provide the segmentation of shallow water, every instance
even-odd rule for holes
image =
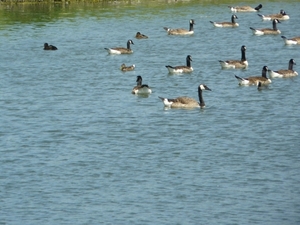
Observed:
[[[1,9],[0,46],[1,89],[0,102],[1,125],[0,130],[0,171],[0,224],[273,224],[300,224],[299,185],[300,181],[299,134],[299,77],[288,79],[274,79],[267,90],[259,91],[254,87],[240,87],[233,74],[243,76],[260,75],[262,67],[266,65],[271,69],[287,68],[288,62],[292,57],[299,64],[299,46],[285,46],[280,36],[253,36],[249,27],[271,27],[271,22],[264,22],[254,13],[237,13],[239,27],[234,29],[214,28],[208,21],[229,21],[231,16],[226,4],[198,3],[194,1],[168,5],[160,2],[150,6],[146,4],[122,5],[71,5],[31,10]],[[299,36],[299,2],[291,1],[287,3],[273,2],[263,2],[262,14],[276,13],[282,8],[291,16],[290,20],[282,22],[278,27],[286,37]],[[203,92],[207,108],[199,110],[165,109],[158,96],[171,97],[186,95],[197,99],[197,85],[204,83],[213,90]],[[241,45],[246,45],[249,68],[245,70],[221,70],[218,59],[239,59]],[[188,20],[194,18],[196,23],[194,36],[185,37],[168,36],[162,26],[188,28]],[[164,65],[184,65],[187,54],[192,55],[194,72],[187,75],[169,75]],[[138,75],[142,75],[144,83],[151,85],[153,92],[150,96],[137,96],[130,94]],[[108,55],[104,47],[126,46],[128,38],[134,42],[132,55]],[[122,63],[137,65],[134,71],[123,73],[119,68]],[[59,51],[42,51],[44,42],[57,46]],[[138,40],[133,37],[137,31],[149,36],[148,40]]]

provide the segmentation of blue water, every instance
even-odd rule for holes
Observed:
[[[1,71],[0,92],[0,224],[115,224],[267,224],[290,225],[300,224],[300,207],[299,104],[299,77],[287,79],[274,79],[268,89],[259,92],[255,86],[241,88],[233,75],[247,76],[260,75],[263,65],[275,70],[287,68],[289,59],[293,58],[300,64],[299,46],[285,46],[280,36],[254,36],[249,28],[271,27],[271,22],[264,22],[254,13],[237,13],[240,27],[233,29],[214,28],[208,21],[230,21],[231,14],[226,4],[213,5],[209,3],[186,2],[170,4],[157,3],[157,7],[147,7],[146,3],[137,5],[77,6],[56,7],[39,11],[27,19],[26,9],[1,9],[0,48],[0,67]],[[298,1],[263,3],[262,14],[275,13],[283,8],[292,18],[277,25],[286,37],[299,36],[300,22]],[[186,95],[197,99],[197,86],[204,82],[212,91],[203,92],[206,108],[201,110],[165,109],[158,96],[173,98]],[[246,45],[249,68],[245,70],[222,70],[217,60],[239,59],[241,45]],[[163,26],[188,28],[188,20],[194,18],[196,23],[194,36],[188,37],[167,36]],[[187,75],[170,75],[164,65],[183,65],[187,54],[192,55],[194,72]],[[141,75],[144,82],[151,86],[153,93],[148,97],[131,95],[137,75]],[[104,47],[126,46],[128,38],[134,42],[132,55],[108,55]],[[137,65],[134,71],[123,73],[119,68],[122,63]],[[59,51],[42,51],[44,42],[57,46]],[[138,40],[133,37],[137,31],[149,36],[148,40]],[[24,21],[4,19],[17,14]],[[299,72],[299,64],[294,68]]]

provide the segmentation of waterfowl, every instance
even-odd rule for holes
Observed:
[[[259,4],[258,6],[254,8],[249,6],[227,6],[230,8],[231,12],[235,13],[238,12],[255,12],[259,11],[262,7],[262,4]]]
[[[189,73],[193,71],[193,69],[191,65],[192,58],[191,55],[188,55],[186,58],[186,66],[173,66],[167,65],[166,68],[168,69],[169,73]]]
[[[44,50],[57,50],[57,47],[56,47],[52,45],[47,44],[49,43],[44,43]]]
[[[258,35],[266,35],[270,34],[274,35],[279,34],[282,32],[278,29],[277,28],[277,23],[281,23],[278,19],[274,19],[272,23],[273,25],[273,29],[269,28],[257,29],[255,29],[251,27],[249,28],[252,30],[253,34]]]
[[[269,76],[272,78],[278,77],[279,78],[293,77],[298,75],[298,73],[294,70],[293,69],[293,65],[296,65],[296,63],[294,59],[291,59],[289,60],[288,69],[284,69],[276,71],[271,70],[267,71],[269,72]]]
[[[216,22],[210,21],[210,23],[211,23],[216,27],[237,27],[240,25],[236,22],[236,18],[237,20],[238,18],[237,16],[233,14],[231,17],[231,22]]]
[[[289,38],[289,39],[284,36],[281,36],[281,39],[282,37],[286,45],[293,45],[300,44],[300,36],[298,37]]]
[[[194,34],[194,30],[193,26],[195,23],[195,22],[192,18],[189,22],[189,30],[181,28],[175,29],[173,29],[165,27],[164,28],[170,36],[171,35],[189,35]]]
[[[135,65],[134,64],[130,66],[127,66],[123,63],[120,68],[120,70],[125,72],[126,71],[131,71],[135,69]]]
[[[174,98],[176,99],[171,99],[160,97],[158,97],[162,100],[165,107],[178,108],[203,108],[205,107],[205,103],[203,98],[202,93],[203,90],[207,90],[211,91],[211,89],[206,86],[207,85],[201,84],[198,87],[198,92],[199,102],[198,102],[194,99],[186,96],[180,97]]]
[[[146,39],[149,37],[145,35],[140,33],[141,32],[137,32],[135,38],[140,39]]]
[[[243,45],[241,48],[241,60],[227,60],[225,61],[219,60],[219,64],[220,63],[222,68],[227,69],[244,69],[248,67],[248,61],[246,59],[246,46]]]
[[[257,82],[261,82],[262,85],[267,85],[271,83],[271,81],[267,76],[268,67],[266,66],[264,66],[262,70],[262,76],[254,76],[246,78],[243,78],[236,75],[235,76],[239,82],[239,85],[257,85]]]
[[[288,20],[290,18],[288,14],[285,14],[287,13],[283,10],[279,10],[281,11],[277,14],[266,15],[258,14],[258,16],[259,16],[264,20],[272,20],[276,19],[281,20]]]
[[[128,40],[127,43],[127,48],[122,47],[108,48],[103,48],[110,54],[129,54],[133,53],[132,49],[130,48],[130,44],[134,44],[132,40]]]
[[[137,85],[138,86],[135,86],[132,90],[132,94],[151,94],[152,92],[152,91],[148,85],[146,84],[142,84],[142,78],[141,76],[137,76],[137,81],[136,79]]]

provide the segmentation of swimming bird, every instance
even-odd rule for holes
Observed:
[[[191,65],[192,58],[191,55],[188,55],[186,58],[186,66],[173,66],[167,65],[166,68],[168,69],[169,73],[189,73],[193,71],[193,69]]]
[[[195,23],[195,22],[192,18],[189,22],[189,30],[181,28],[175,29],[173,29],[165,27],[164,28],[170,36],[171,35],[189,35],[194,34],[194,30],[193,26]]]
[[[198,87],[198,92],[199,102],[192,98],[184,96],[182,97],[178,97],[174,99],[170,99],[161,97],[158,97],[162,100],[165,107],[176,108],[203,108],[205,107],[205,103],[203,98],[202,93],[203,90],[207,90],[211,91],[211,89],[206,86],[207,85],[201,84]]]
[[[47,44],[49,43],[44,43],[44,50],[57,50],[57,47],[56,47],[52,45]]]
[[[249,6],[227,6],[230,8],[231,12],[235,13],[238,12],[257,12],[262,8],[262,4],[259,4],[258,6],[254,8]]]
[[[137,85],[138,86],[135,86],[132,90],[132,94],[151,94],[152,92],[152,91],[148,85],[146,84],[142,84],[142,78],[141,76],[137,76],[137,81],[136,79]]]
[[[120,68],[120,70],[125,72],[126,71],[131,71],[135,69],[135,65],[134,64],[130,66],[127,66],[123,63]]]
[[[279,13],[277,14],[266,15],[258,14],[258,17],[259,15],[262,19],[263,20],[272,20],[276,19],[281,20],[288,20],[290,18],[288,14],[287,15],[285,11],[281,9]]]
[[[233,14],[231,17],[231,22],[216,22],[210,21],[210,23],[211,23],[216,27],[237,27],[240,25],[236,22],[236,18],[237,20],[238,18],[237,16]]]
[[[266,66],[264,66],[262,70],[262,76],[253,76],[245,78],[240,77],[236,75],[235,76],[239,82],[239,85],[257,85],[257,82],[261,82],[262,85],[267,85],[271,83],[271,81],[267,76],[268,67]]]
[[[246,46],[243,45],[241,48],[241,60],[227,60],[225,61],[219,60],[219,64],[220,63],[222,68],[225,69],[244,69],[248,67],[248,61],[246,59]]]
[[[300,36],[296,37],[290,38],[289,39],[284,36],[281,36],[281,39],[282,37],[286,45],[293,45],[300,44]]]
[[[149,37],[145,35],[140,33],[141,32],[137,32],[135,37],[138,39],[146,39]]]
[[[299,74],[294,70],[293,69],[293,65],[296,65],[296,63],[294,59],[290,59],[288,65],[288,69],[283,69],[275,71],[271,70],[267,71],[269,72],[269,76],[272,78],[284,78],[297,76]]]
[[[133,53],[132,49],[130,48],[130,44],[134,44],[132,40],[128,40],[127,43],[127,48],[122,47],[108,48],[103,48],[110,54],[129,54]]]
[[[257,29],[250,27],[251,31],[252,29],[253,34],[258,35],[266,35],[270,34],[274,35],[279,34],[282,32],[278,29],[277,28],[277,23],[281,23],[278,19],[274,19],[272,23],[273,25],[273,29],[269,28]]]

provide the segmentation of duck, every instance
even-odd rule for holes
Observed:
[[[159,97],[162,101],[165,107],[174,108],[205,108],[205,103],[203,98],[202,93],[203,90],[207,90],[211,91],[210,87],[209,89],[205,84],[200,84],[198,87],[198,92],[199,102],[198,102],[193,98],[185,96],[174,98],[176,99],[171,99],[167,98]]]
[[[44,43],[44,50],[57,50],[57,47],[52,45],[47,44],[49,43]]]
[[[248,61],[246,59],[246,47],[244,44],[241,48],[241,60],[227,60],[225,61],[219,60],[219,64],[220,63],[222,68],[225,69],[246,69],[248,66]]]
[[[231,12],[235,13],[238,12],[257,12],[262,8],[262,4],[259,4],[258,6],[254,8],[250,6],[227,6],[230,8]]]
[[[108,48],[103,48],[110,54],[132,54],[133,52],[131,48],[130,49],[130,44],[134,44],[132,40],[128,40],[127,43],[127,48],[122,47]]]
[[[257,82],[261,82],[262,85],[267,85],[271,83],[272,81],[268,78],[267,77],[268,66],[264,66],[262,70],[262,76],[255,76],[244,78],[240,77],[236,75],[235,76],[238,81],[239,81],[239,85],[246,85],[244,86],[251,85],[257,85]]]
[[[257,29],[250,27],[251,31],[252,29],[253,34],[258,35],[270,35],[268,34],[275,35],[279,34],[282,32],[278,29],[277,28],[277,23],[281,23],[278,19],[274,19],[272,23],[273,25],[273,29],[269,28]]]
[[[237,20],[238,18],[234,13],[231,17],[231,22],[216,22],[210,21],[210,23],[211,23],[216,27],[237,27],[240,25],[236,22],[236,18]]]
[[[151,94],[152,92],[152,91],[148,85],[146,84],[142,84],[142,78],[141,76],[137,76],[137,81],[136,79],[137,84],[132,90],[132,94]]]
[[[169,73],[189,73],[193,71],[193,69],[191,65],[192,58],[191,55],[187,55],[186,60],[186,66],[173,66],[167,65],[166,68],[168,69]]]
[[[120,70],[124,72],[127,71],[131,71],[135,69],[135,65],[134,64],[130,66],[125,66],[127,65],[123,63],[120,68]]]
[[[271,70],[267,71],[269,72],[269,76],[272,78],[284,78],[297,76],[299,74],[294,70],[293,69],[293,65],[296,65],[296,63],[294,59],[290,59],[288,65],[288,69],[284,69],[275,71]]]
[[[194,30],[193,25],[196,24],[194,20],[192,19],[190,19],[189,22],[189,30],[181,28],[173,29],[165,27],[164,28],[170,36],[171,35],[189,35],[194,34]]]
[[[141,32],[137,32],[135,38],[140,39],[146,39],[149,37],[145,35],[140,33]]]
[[[265,15],[259,14],[257,15],[263,19],[261,20],[272,20],[276,19],[281,20],[286,20],[290,19],[289,15],[288,14],[287,15],[285,11],[281,9],[279,13],[277,14]]]
[[[286,45],[293,45],[300,44],[300,36],[296,37],[290,38],[289,39],[284,36],[281,36],[281,39],[282,37]]]

